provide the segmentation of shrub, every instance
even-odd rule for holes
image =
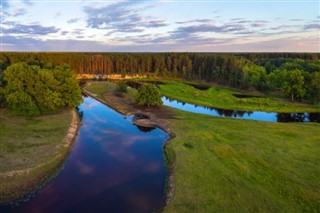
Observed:
[[[117,86],[115,90],[117,93],[127,93],[128,92],[126,83],[123,81],[121,81],[117,83]]]
[[[136,96],[136,101],[139,105],[154,106],[162,105],[161,95],[159,91],[154,85],[150,84],[145,84],[140,87]]]

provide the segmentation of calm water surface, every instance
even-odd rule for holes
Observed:
[[[242,119],[256,120],[272,122],[316,122],[320,123],[320,113],[281,113],[269,112],[251,111],[247,111],[231,110],[200,106],[192,104],[182,102],[168,98],[163,95],[162,100],[164,105],[186,111],[196,113],[204,114],[214,116],[224,117],[228,117]]]
[[[142,131],[136,126],[131,123],[132,116],[125,117],[97,101],[87,96],[79,108],[84,114],[78,138],[72,151],[61,172],[31,199],[23,204],[14,208],[10,207],[2,208],[2,211],[25,212],[151,212],[160,209],[163,205],[165,193],[165,182],[167,174],[164,157],[163,146],[165,142],[169,137],[165,132],[159,129],[155,129],[151,131]]]

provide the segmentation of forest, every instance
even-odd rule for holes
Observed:
[[[43,53],[31,52],[27,53],[13,52],[4,52],[0,54],[0,72],[4,71],[8,66],[20,62],[25,62],[31,65],[36,65],[43,69],[56,66],[67,65],[78,74],[93,74],[97,75],[120,74],[123,76],[130,75],[139,75],[148,77],[171,78],[180,78],[188,80],[195,80],[208,82],[243,90],[252,91],[256,90],[267,93],[280,91],[283,95],[287,97],[292,101],[304,101],[317,104],[320,100],[320,53],[53,53]]]

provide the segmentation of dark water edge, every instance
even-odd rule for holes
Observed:
[[[63,168],[59,174],[48,182],[40,191],[29,195],[29,200],[17,206],[13,204],[12,205],[0,206],[0,212],[151,212],[161,210],[165,200],[165,187],[168,174],[166,167],[163,146],[170,137],[162,130],[157,128],[153,129],[142,129],[131,123],[133,116],[123,116],[101,103],[90,97],[85,97],[83,103],[79,106],[79,110],[83,112],[83,124],[80,129],[78,137],[73,149],[65,163]]]
[[[272,112],[250,111],[232,110],[201,106],[193,104],[183,102],[179,101],[163,96],[162,99],[164,105],[167,106],[178,109],[190,112],[209,115],[211,116],[224,117],[242,119],[255,120],[273,122],[313,122],[320,123],[320,112],[316,113],[280,113]]]

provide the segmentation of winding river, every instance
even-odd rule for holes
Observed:
[[[147,129],[139,128],[131,123],[132,116],[124,116],[92,98],[86,97],[79,108],[83,113],[82,125],[74,147],[63,167],[60,173],[47,184],[29,200],[19,206],[1,208],[5,212],[125,212],[153,212],[161,209],[165,200],[165,185],[167,174],[163,149],[163,145],[169,137],[165,132],[159,129]]]
[[[212,116],[227,117],[241,119],[256,120],[272,122],[315,122],[320,123],[320,113],[280,113],[272,112],[250,111],[246,111],[234,110],[222,109],[210,107],[206,107],[188,103],[186,103],[171,99],[164,96],[163,95],[162,100],[164,105],[174,108],[190,112],[204,114]]]
[[[167,174],[163,149],[163,144],[170,138],[164,131],[158,128],[148,129],[135,126],[132,122],[133,116],[124,116],[105,105],[90,97],[85,97],[83,102],[78,108],[83,114],[82,123],[74,147],[59,174],[45,185],[41,190],[29,197],[27,201],[17,206],[1,206],[0,210],[4,212],[102,212],[152,212],[161,210],[165,200],[165,187]],[[284,113],[250,112],[212,108],[185,103],[163,97],[164,105],[187,111],[215,116],[275,122],[320,122],[320,113]]]

